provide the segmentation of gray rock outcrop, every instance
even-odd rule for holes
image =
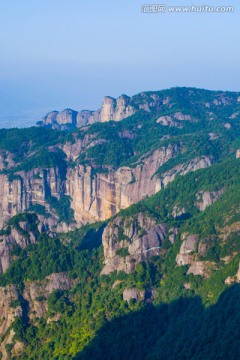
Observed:
[[[37,125],[51,127],[57,129],[64,129],[68,126],[75,127],[81,127],[98,122],[107,122],[111,120],[120,121],[136,113],[137,111],[142,110],[149,112],[153,108],[159,109],[163,106],[170,106],[170,97],[162,99],[157,93],[153,93],[148,96],[144,93],[141,93],[132,97],[126,95],[122,95],[116,99],[109,96],[104,96],[100,109],[94,111],[88,110],[84,110],[77,112],[71,109],[67,109],[60,112],[56,111],[49,112]],[[179,120],[189,120],[187,115],[181,116],[181,113],[176,113],[176,118]]]
[[[63,129],[67,126],[74,127],[76,127],[77,123],[77,115],[78,115],[77,111],[75,111],[71,109],[66,109],[60,112],[56,111],[49,112],[42,120],[42,125],[46,126],[51,127],[54,129]]]
[[[142,300],[142,302],[145,298],[145,290],[139,290],[136,288],[126,288],[123,293],[123,300],[128,302],[128,303],[132,300],[138,301]]]
[[[118,271],[122,270],[129,274],[139,262],[148,260],[152,255],[160,256],[162,245],[166,238],[167,232],[167,228],[166,224],[158,224],[152,219],[140,213],[134,218],[122,219],[121,217],[117,217],[108,224],[104,231],[102,239],[104,249],[105,265],[102,271],[102,274],[108,274],[116,270]]]
[[[177,265],[186,265],[191,263],[192,259],[192,252],[193,254],[196,250],[198,241],[198,235],[194,234],[193,235],[189,235],[183,234],[182,237],[183,241],[181,247],[180,246],[180,251],[176,258],[176,261]]]
[[[209,192],[211,191],[202,191],[196,194],[197,201],[195,205],[200,211],[204,211],[207,207],[211,205],[223,194],[224,190],[225,189],[222,189],[218,191]]]

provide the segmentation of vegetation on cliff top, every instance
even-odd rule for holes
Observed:
[[[27,213],[19,214],[12,218],[0,233],[0,238],[9,236],[13,226],[25,237],[32,231],[36,237],[36,243],[27,245],[23,250],[16,244],[11,249],[12,262],[6,273],[0,275],[0,286],[17,285],[20,298],[10,303],[13,308],[21,307],[24,315],[16,319],[11,326],[15,333],[13,340],[24,343],[24,349],[18,359],[153,359],[238,359],[240,346],[238,333],[239,311],[239,285],[230,286],[225,280],[230,277],[230,283],[235,283],[240,259],[240,194],[240,160],[235,158],[235,152],[240,146],[240,117],[232,115],[240,110],[240,105],[236,100],[236,93],[220,93],[181,88],[158,93],[157,95],[171,98],[171,107],[155,108],[150,112],[142,111],[122,121],[93,125],[83,130],[75,130],[71,132],[62,132],[41,128],[0,130],[0,150],[13,153],[16,167],[4,171],[13,181],[20,171],[27,171],[40,167],[58,167],[64,180],[69,162],[62,150],[62,145],[67,141],[73,142],[93,134],[97,144],[84,148],[76,163],[91,164],[98,172],[110,166],[117,167],[124,165],[134,166],[141,156],[168,144],[179,144],[182,151],[158,170],[159,176],[177,165],[199,156],[209,156],[216,162],[210,167],[178,177],[159,193],[136,204],[116,215],[129,220],[140,213],[155,219],[157,223],[165,223],[179,232],[173,245],[167,238],[161,256],[151,258],[148,263],[139,262],[132,273],[114,272],[109,275],[100,275],[104,260],[101,240],[106,223],[89,224],[66,234],[39,234],[37,215],[49,216],[44,206],[37,204],[29,208]],[[39,305],[47,303],[47,309],[43,318],[37,318],[29,313],[29,305],[22,296],[26,283],[40,281],[46,282],[46,276],[65,271],[74,283],[70,291],[57,290],[47,298],[44,294],[35,299]],[[177,266],[176,261],[182,242],[181,234],[198,234],[198,244],[204,240],[207,250],[201,254],[196,251],[195,259],[209,264],[208,273],[201,275],[188,274],[189,265]],[[61,197],[59,202],[54,196],[47,199],[49,205],[58,215],[60,221],[71,222],[73,218],[69,197]],[[194,121],[182,121],[182,127],[169,127],[156,123],[157,117],[171,115],[177,112],[190,115]],[[197,203],[205,190],[212,193],[220,191],[218,199],[200,213]],[[137,289],[140,298],[126,301],[122,298],[125,289]],[[122,260],[128,256],[128,247],[116,251]],[[127,240],[120,226],[117,241]],[[230,102],[221,107],[218,102],[224,97]],[[10,358],[13,345],[7,343],[6,348]],[[131,100],[137,104],[143,98],[138,95]],[[150,92],[145,94],[149,104],[152,100]],[[179,216],[173,215],[176,208],[181,210]],[[20,225],[21,221],[27,223],[24,231]],[[205,104],[211,102],[211,110]],[[230,126],[225,127],[226,121]]]

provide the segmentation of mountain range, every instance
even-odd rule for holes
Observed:
[[[143,92],[132,97],[122,95],[117,99],[105,97],[99,110],[77,112],[71,109],[50,112],[34,127],[22,129],[0,129],[0,348],[2,359],[221,359],[238,359],[240,346],[237,323],[239,319],[240,265],[240,92],[213,91],[193,88],[173,88],[154,92]]]

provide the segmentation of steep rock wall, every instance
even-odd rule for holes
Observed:
[[[105,265],[102,271],[102,274],[109,274],[115,270],[119,271],[122,270],[129,274],[139,262],[148,260],[152,256],[157,255],[159,256],[161,252],[161,246],[166,237],[168,231],[166,224],[158,224],[152,219],[140,213],[139,213],[136,218],[123,219],[119,217],[116,218],[108,224],[104,231],[102,239],[103,243],[105,261]]]
[[[121,167],[115,171],[111,170],[107,173],[94,173],[92,168],[88,166],[85,168],[81,165],[69,170],[67,176],[67,185],[66,183],[67,193],[72,197],[72,207],[75,213],[75,218],[77,222],[85,221],[102,220],[106,219],[117,213],[121,209],[125,208],[141,200],[147,196],[151,196],[161,189],[161,180],[154,176],[156,170],[179,152],[179,147],[170,145],[167,147],[163,147],[150,154],[144,158],[139,158],[139,164],[136,164],[135,168],[125,167]]]
[[[13,216],[20,212],[23,212],[33,204],[47,205],[46,198],[52,196],[59,198],[61,194],[65,194],[65,183],[61,179],[58,167],[54,168],[44,169],[37,169],[27,172],[22,171],[18,172],[14,179],[10,180],[7,175],[0,175],[0,228]]]

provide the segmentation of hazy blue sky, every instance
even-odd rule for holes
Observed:
[[[118,96],[124,93],[131,95],[144,90],[157,90],[174,86],[193,86],[214,89],[240,90],[240,16],[239,1],[231,0],[190,1],[186,0],[165,0],[152,3],[171,5],[235,5],[235,13],[193,13],[181,14],[177,13],[151,14],[141,13],[141,4],[151,4],[151,1],[131,0],[106,0],[102,1],[60,0],[0,0],[0,125],[4,124],[3,119],[37,120],[48,111],[55,109],[60,110],[67,107],[77,109],[98,108],[104,95]]]

